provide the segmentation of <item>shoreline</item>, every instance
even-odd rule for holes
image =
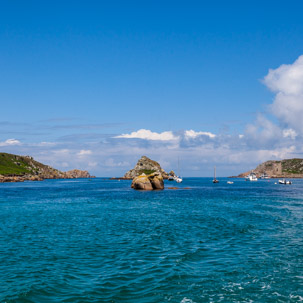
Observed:
[[[90,179],[95,178],[95,176],[85,177],[76,177],[50,178],[46,178],[38,176],[22,177],[24,176],[6,176],[0,175],[0,183],[15,183],[29,181],[35,181],[54,180],[58,180],[81,179]]]

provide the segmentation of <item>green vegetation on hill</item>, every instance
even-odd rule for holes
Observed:
[[[49,166],[36,161],[30,156],[21,156],[12,154],[4,153],[0,153],[0,183],[5,182],[19,182],[27,180],[36,181],[47,179],[58,179],[87,178],[91,178],[90,174],[86,171],[76,169],[65,172],[62,172]]]
[[[0,175],[19,175],[32,174],[34,173],[33,169],[29,163],[30,162],[28,158],[26,157],[5,153],[0,153]]]
[[[296,174],[302,174],[303,172],[303,159],[295,158],[293,159],[289,159],[283,160],[281,161],[282,165],[282,171],[287,173]]]
[[[148,175],[153,173],[157,171],[155,170],[147,169],[143,169],[139,171],[140,174],[144,173],[144,174]]]

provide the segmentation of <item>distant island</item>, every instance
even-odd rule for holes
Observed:
[[[138,161],[134,168],[125,173],[124,177],[120,178],[123,179],[127,179],[131,180],[139,176],[144,173],[146,175],[148,175],[154,173],[159,173],[162,177],[164,179],[168,179],[169,176],[173,176],[175,175],[174,171],[170,171],[169,173],[165,172],[165,170],[161,168],[160,164],[158,162],[151,159],[146,156],[142,156]]]
[[[242,173],[235,177],[243,178],[247,175],[252,171],[256,174],[257,178],[264,174],[266,174],[271,178],[303,178],[303,159],[299,158],[294,158],[292,159],[286,159],[279,161],[275,161],[273,160],[267,161],[259,165],[254,169],[250,171]]]
[[[89,174],[88,171],[84,171],[76,169],[65,172],[58,170],[34,160],[32,156],[22,156],[6,153],[0,153],[0,183],[7,182],[21,182],[29,180],[30,181],[41,181],[45,179],[63,179],[86,178],[90,178],[94,177]]]

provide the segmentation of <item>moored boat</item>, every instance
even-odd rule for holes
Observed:
[[[270,179],[270,178],[265,171],[260,177],[260,179]]]
[[[177,183],[182,183],[183,179],[182,177],[175,176],[174,179]]]
[[[216,179],[216,165],[214,168],[214,176],[213,183],[219,183],[219,180]]]
[[[180,161],[178,156],[178,172],[177,170],[178,175],[176,177],[176,174],[173,178],[173,180],[177,182],[178,183],[182,183],[183,179],[180,175]]]
[[[245,176],[245,180],[248,181],[257,181],[258,179],[255,173],[253,172],[252,171],[249,175]]]
[[[289,185],[293,183],[289,180],[284,179],[280,180],[279,179],[279,184],[282,184]]]

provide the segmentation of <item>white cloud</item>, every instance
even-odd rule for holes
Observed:
[[[161,133],[153,132],[149,130],[145,129],[140,129],[139,131],[133,132],[129,134],[124,134],[117,136],[113,137],[116,138],[133,138],[149,140],[168,141],[174,140],[178,140],[180,138],[179,137],[174,135],[172,131],[166,131]]]
[[[283,64],[276,69],[270,69],[267,75],[264,79],[264,83],[274,92],[286,94],[291,95],[298,95],[303,93],[303,54],[292,64]]]
[[[303,56],[301,56],[292,64],[284,64],[276,69],[270,69],[264,80],[265,85],[274,92],[276,93],[276,95],[273,103],[270,107],[273,114],[279,119],[280,123],[289,128],[291,128],[298,133],[303,134],[303,118],[302,120],[303,112]]]
[[[289,137],[294,140],[297,136],[296,130],[295,132],[293,129],[284,129],[283,132],[283,137],[285,138]]]
[[[274,142],[278,142],[282,136],[282,132],[280,128],[275,124],[266,118],[264,115],[258,114],[255,122],[246,126],[245,137],[248,143],[252,143],[252,144],[260,147],[260,145],[264,147],[269,147],[266,145],[272,146]]]
[[[92,153],[92,151],[90,150],[79,150],[81,151],[77,153],[78,156],[82,156],[91,155]]]
[[[216,135],[210,132],[205,132],[201,131],[197,132],[193,130],[186,130],[184,134],[185,134],[185,138],[188,139],[193,139],[199,136],[206,136],[210,138],[215,138],[216,136]]]
[[[0,146],[2,147],[5,146],[20,145],[21,145],[21,142],[19,140],[13,139],[7,139],[6,141],[2,142],[0,142]]]

